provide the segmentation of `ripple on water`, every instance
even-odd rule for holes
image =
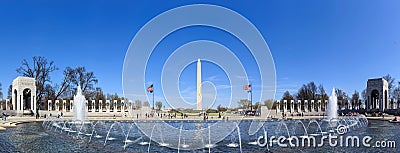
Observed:
[[[92,142],[88,143],[88,137],[84,136],[77,138],[70,135],[77,135],[72,133],[68,135],[64,132],[54,132],[54,130],[46,130],[42,128],[41,123],[28,123],[22,124],[11,130],[0,132],[0,152],[140,152],[147,151],[149,139],[146,136],[139,140],[140,134],[136,134],[128,139],[127,143],[131,143],[127,149],[128,150],[123,150],[123,144],[121,143],[127,139],[113,132],[108,138],[116,138],[116,140],[107,142],[107,146],[103,146],[106,135],[104,132],[109,130],[101,130],[93,134]],[[396,125],[377,121],[370,121],[372,126],[358,130],[351,130],[349,134],[354,135],[368,135],[377,140],[383,138],[400,142],[400,131],[398,130]],[[334,152],[352,152],[356,151],[361,152],[375,152],[380,150],[366,150],[372,148],[341,148],[339,147],[333,148],[326,145],[320,148],[310,147],[312,148],[281,148],[274,144],[270,151],[277,152],[323,152],[328,150]],[[248,143],[263,134],[259,131],[256,135],[248,136],[247,133],[248,127],[251,122],[244,122],[239,125],[242,138],[241,146],[244,152],[265,152],[267,148],[256,146]],[[237,139],[234,140],[227,138],[215,145],[204,142],[200,142],[199,145],[208,146],[212,152],[238,152]],[[151,142],[151,151],[160,152],[175,152],[177,151],[163,146],[167,145]],[[266,122],[266,130],[272,133],[276,127],[276,122]],[[188,137],[181,146],[184,149],[187,145],[191,145]],[[114,122],[107,122],[107,125],[101,126],[99,127],[106,128],[108,127]],[[398,148],[395,148],[387,151],[391,152],[399,152]],[[203,151],[208,152],[208,148],[205,149],[195,150],[200,152]],[[99,134],[103,135],[100,139],[95,137]],[[182,128],[188,128],[191,123],[188,124]],[[168,142],[170,146],[175,144]],[[236,132],[233,137],[237,138]],[[181,122],[175,124],[180,126]],[[164,133],[165,137],[169,133]],[[291,126],[292,122],[287,125]],[[121,123],[124,124],[131,124],[129,123]],[[196,128],[195,126],[190,128]],[[86,130],[84,133],[88,133]],[[233,143],[230,145],[226,144]]]

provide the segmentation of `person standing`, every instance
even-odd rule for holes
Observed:
[[[3,124],[5,119],[4,111],[2,114],[2,118]]]
[[[40,115],[39,116],[39,111],[40,110],[36,109],[36,119],[39,119]]]

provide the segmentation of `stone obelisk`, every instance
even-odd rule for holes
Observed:
[[[202,90],[201,83],[202,83],[201,78],[202,74],[200,73],[202,72],[201,69],[201,64],[200,59],[198,59],[197,64],[197,100],[196,98],[197,102],[197,108],[195,109],[200,110],[202,110],[202,92],[201,88]]]

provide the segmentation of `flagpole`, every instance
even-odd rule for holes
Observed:
[[[152,94],[153,98],[152,96],[153,103],[153,111],[155,107],[154,106],[154,89],[152,93],[153,95]]]
[[[252,110],[252,88],[250,88],[250,102],[251,112]]]

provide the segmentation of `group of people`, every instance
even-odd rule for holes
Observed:
[[[360,114],[357,112],[349,112],[348,115],[351,116],[356,116]]]

